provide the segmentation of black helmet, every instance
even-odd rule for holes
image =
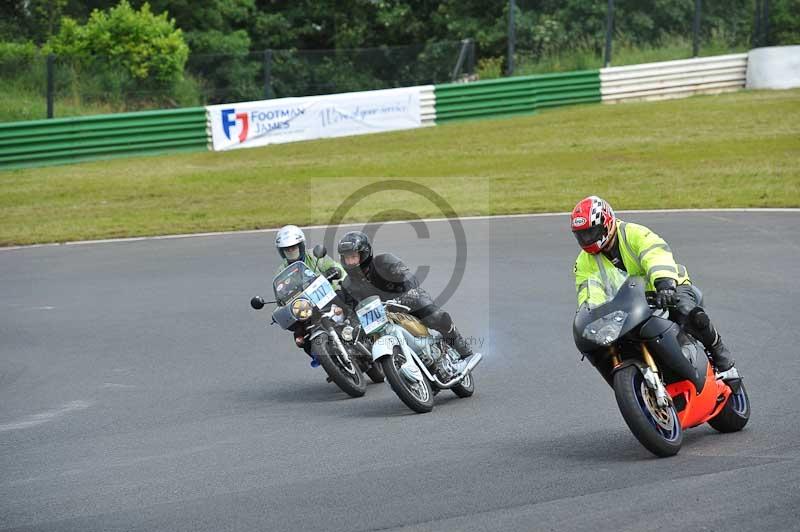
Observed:
[[[345,234],[338,244],[338,252],[340,256],[341,263],[344,268],[352,270],[359,266],[363,268],[368,266],[372,258],[372,247],[369,238],[365,233],[358,231],[352,231]],[[358,252],[359,258],[359,262],[355,265],[348,265],[344,257],[345,254],[350,254]]]

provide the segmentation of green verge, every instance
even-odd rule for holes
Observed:
[[[420,182],[445,198],[459,216],[570,210],[579,197],[593,193],[606,197],[617,209],[700,207],[800,207],[800,90],[787,91],[751,91],[660,102],[576,106],[523,117],[456,123],[418,130],[280,145],[227,152],[145,157],[62,166],[0,172],[0,245],[24,244],[101,238],[275,227],[284,223],[325,224],[345,198],[362,186],[389,178]],[[443,216],[439,207],[420,195],[388,191],[373,195],[350,210],[344,221]]]

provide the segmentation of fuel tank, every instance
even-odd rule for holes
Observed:
[[[429,329],[417,318],[409,314],[389,312],[387,313],[389,321],[400,326],[416,337],[425,337],[430,335]]]

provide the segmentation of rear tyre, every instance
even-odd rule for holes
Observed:
[[[313,341],[312,353],[326,372],[332,381],[344,392],[353,397],[360,397],[364,395],[366,390],[366,381],[361,370],[358,365],[352,358],[348,361],[343,358],[327,336],[322,335]]]
[[[406,406],[418,413],[426,413],[431,411],[434,405],[434,394],[431,385],[423,375],[420,381],[413,383],[401,374],[400,369],[401,365],[406,362],[405,356],[397,346],[392,354],[384,357],[379,360],[386,378],[393,390]]]
[[[465,398],[469,397],[473,395],[475,389],[474,378],[470,373],[457,385],[451,388],[454,394],[461,398]]]
[[[723,433],[728,433],[742,430],[749,420],[750,412],[750,407],[749,398],[743,383],[740,382],[739,391],[730,395],[725,405],[717,416],[708,421],[708,424],[716,430]]]
[[[655,396],[645,383],[642,373],[636,366],[627,366],[616,372],[613,378],[613,386],[618,406],[626,423],[631,431],[641,444],[651,452],[660,457],[672,456],[678,453],[682,443],[683,431],[673,405],[663,408],[657,406]]]

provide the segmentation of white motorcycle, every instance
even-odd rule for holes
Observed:
[[[475,383],[471,372],[483,358],[481,354],[474,355],[465,368],[459,371],[458,364],[460,356],[444,339],[438,331],[428,328],[417,318],[409,314],[410,308],[400,304],[395,300],[381,301],[378,296],[372,296],[361,301],[356,310],[363,332],[373,338],[372,353],[373,361],[380,364],[387,380],[394,391],[407,406],[418,413],[430,412],[434,405],[434,397],[441,389],[451,389],[458,397],[470,397],[474,392]],[[398,309],[391,313],[388,308]]]

